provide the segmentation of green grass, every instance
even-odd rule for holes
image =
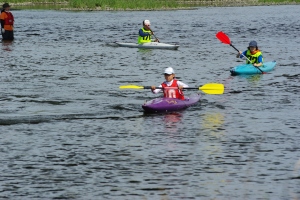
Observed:
[[[258,2],[263,3],[287,3],[285,2],[290,3],[296,2],[294,3],[300,3],[300,0],[283,0],[285,1],[281,0],[258,0]]]
[[[68,7],[72,9],[87,10],[89,9],[94,10],[151,10],[172,9],[188,7],[205,6],[239,6],[271,4],[288,4],[295,3],[299,4],[300,0],[259,0],[255,1],[251,0],[243,0],[245,1],[237,0],[9,0],[8,2],[13,4],[24,3],[30,3],[42,5],[50,5],[48,4],[57,5],[64,4]]]
[[[24,3],[32,3],[45,4],[54,3],[54,4],[63,2],[65,0],[8,0],[4,1],[10,3],[8,4]],[[65,1],[68,2],[68,1],[69,0]]]
[[[150,9],[171,8],[175,8],[179,6],[179,4],[174,0],[69,0],[71,7],[78,8],[97,8],[103,10],[111,9],[116,10],[117,10],[124,9],[122,10],[131,9]]]

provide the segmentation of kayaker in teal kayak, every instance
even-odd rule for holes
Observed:
[[[243,52],[239,51],[239,52],[236,57],[239,58],[247,57],[246,63],[248,64],[252,64],[257,67],[261,67],[263,64],[263,59],[262,52],[258,49],[257,42],[255,41],[251,41],[249,44],[248,48],[249,49]],[[251,60],[251,63],[250,62]]]
[[[151,30],[150,25],[150,21],[148,20],[144,20],[143,23],[143,28],[142,28],[139,30],[138,43],[139,44],[145,43],[152,42],[152,35],[154,35],[154,32]],[[158,38],[155,38],[154,42],[159,42]]]
[[[182,82],[175,79],[175,73],[172,67],[167,67],[164,72],[165,80],[158,88],[163,88],[161,89],[156,89],[156,87],[155,86],[151,86],[151,88],[152,92],[156,94],[157,93],[163,90],[164,94],[164,97],[169,98],[175,98],[179,99],[184,100],[184,95],[182,90],[183,88],[187,88],[190,87],[186,84]]]

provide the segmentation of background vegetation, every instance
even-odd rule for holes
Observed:
[[[6,1],[12,5],[35,5],[39,4],[48,5],[50,4],[55,5],[67,5],[69,9],[79,9],[86,10],[84,9],[101,10],[147,10],[170,9],[187,8],[199,6],[240,6],[259,5],[282,4],[299,4],[300,0],[8,0]]]

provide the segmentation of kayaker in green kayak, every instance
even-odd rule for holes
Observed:
[[[247,64],[252,64],[257,67],[261,67],[263,64],[263,59],[262,52],[258,49],[257,42],[255,41],[251,41],[249,44],[248,48],[249,49],[243,52],[239,51],[239,52],[236,57],[239,58],[247,57],[246,64]],[[250,62],[251,60],[251,63]]]
[[[150,25],[151,25],[149,20],[144,20],[143,23],[143,28],[142,28],[139,30],[138,43],[139,44],[145,43],[152,42],[152,34],[154,37],[154,32],[151,30]],[[158,38],[155,38],[154,42],[159,42]]]
[[[162,89],[164,93],[164,97],[169,98],[175,98],[179,99],[184,100],[183,88],[187,88],[190,87],[186,84],[182,82],[175,79],[175,73],[172,67],[165,68],[164,75],[166,81],[164,81],[159,87],[158,85],[159,90],[158,88],[157,90],[155,86],[151,86],[151,89],[153,93],[159,93]]]

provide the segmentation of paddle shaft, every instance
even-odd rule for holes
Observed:
[[[219,83],[207,83],[207,84],[197,87],[191,87],[183,88],[184,90],[187,89],[195,89],[200,90],[207,94],[223,94],[224,92],[224,85]],[[152,89],[151,86],[146,86],[128,85],[118,87],[121,89]],[[180,89],[177,87],[168,87],[168,89]],[[159,87],[155,88],[158,89],[162,90],[165,88]]]
[[[230,43],[230,47],[231,46],[238,52],[240,52],[237,48]],[[245,57],[252,65],[252,62],[248,59],[250,58],[246,57],[243,53],[242,56]]]
[[[186,87],[188,88],[183,88],[183,90],[187,90],[185,89],[190,90],[188,89],[192,90],[196,90],[195,89],[199,90],[201,88],[199,87]],[[151,89],[151,86],[143,86],[144,88],[142,89]],[[180,89],[177,87],[167,87],[167,89]],[[161,87],[158,87],[154,89],[163,89],[161,90],[165,89]],[[212,89],[213,91],[213,88]]]
[[[143,86],[144,88],[142,89],[151,89],[151,86]],[[168,87],[168,89],[178,89],[178,87]],[[165,89],[161,87],[158,87],[154,89],[163,89],[161,90]],[[190,88],[182,88],[185,89],[192,89]],[[200,89],[198,88],[191,88],[194,89]]]
[[[154,34],[152,30],[152,29],[149,28],[149,30],[150,30],[152,34],[159,43],[159,40]]]

